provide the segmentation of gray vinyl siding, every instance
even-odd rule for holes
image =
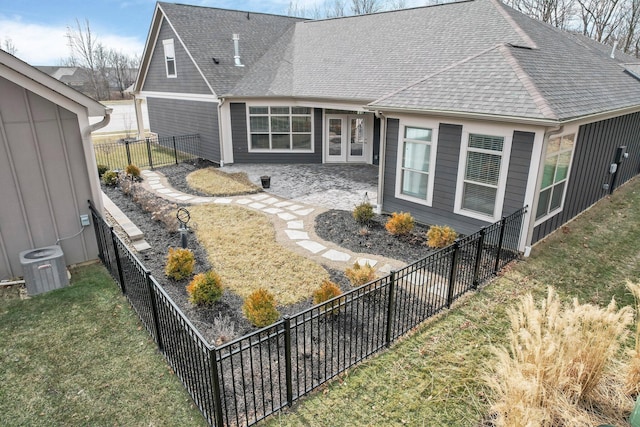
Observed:
[[[219,127],[218,114],[218,103],[155,98],[147,98],[148,111],[151,131],[156,133],[160,136],[175,136],[193,134],[199,134],[201,145],[201,157],[217,163],[220,161]]]
[[[147,72],[142,91],[149,91],[200,94],[212,94],[211,88],[210,90],[205,81],[175,34],[166,21],[163,21],[150,63]],[[176,78],[167,78],[164,54],[163,40],[173,38],[176,59]]]
[[[511,214],[524,206],[524,200],[527,184],[533,146],[535,137],[535,133],[515,131],[513,134],[511,152],[509,164],[503,209],[503,216],[507,216]]]
[[[603,190],[603,184],[611,185],[613,177],[609,172],[610,163],[613,163],[617,147],[626,145],[629,157],[623,160],[618,173],[616,188],[640,173],[640,113],[634,113],[581,126],[578,132],[564,206],[561,212],[535,227],[531,243],[537,242],[572,219],[609,194],[608,190]]]
[[[247,111],[245,103],[230,103],[230,108],[233,148],[234,163],[270,163],[274,164],[281,163],[297,163],[301,164],[306,163],[322,163],[322,134],[323,130],[322,115],[322,109],[313,109],[313,137],[314,153],[297,153],[293,152],[289,153],[266,153],[262,152],[258,153],[253,153],[249,152],[247,120]]]
[[[67,265],[97,259],[97,245],[92,228],[88,227],[80,234],[80,215],[89,213],[87,201],[92,199],[92,190],[88,174],[97,174],[95,170],[88,171],[77,115],[42,97],[0,77],[0,172],[0,181],[2,185],[2,201],[0,205],[0,280],[23,275],[19,259],[19,252],[30,249],[54,245],[58,239],[63,239],[60,243]]]
[[[399,120],[395,119],[387,119],[387,136],[385,162],[383,209],[384,213],[399,212],[410,212],[418,222],[430,225],[449,225],[459,232],[465,234],[475,232],[487,223],[475,219],[453,214],[455,198],[456,183],[462,131],[462,125],[440,124],[438,133],[436,165],[435,169],[433,202],[431,207],[396,198],[395,193],[398,148]]]

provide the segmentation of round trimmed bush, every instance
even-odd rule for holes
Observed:
[[[223,290],[220,276],[213,271],[208,271],[206,272],[195,275],[191,282],[186,288],[190,302],[196,305],[211,306],[222,297]]]

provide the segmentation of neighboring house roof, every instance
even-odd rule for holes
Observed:
[[[303,21],[268,15],[248,14],[259,18],[246,19],[247,13],[162,3],[158,4],[219,96],[240,98],[263,97],[284,97],[349,101],[368,105],[372,109],[481,115],[515,118],[550,123],[606,112],[640,107],[640,81],[633,76],[639,68],[640,60],[617,52],[615,59],[610,58],[610,48],[581,36],[571,34],[530,18],[494,0],[470,0],[461,2],[365,15],[313,21]],[[231,33],[241,33],[240,49],[246,68],[233,67]],[[226,62],[215,65],[211,56],[221,56]],[[271,28],[267,23],[268,19],[278,23],[278,28]]]
[[[98,102],[70,87],[56,79],[8,53],[0,49],[0,76],[11,73],[16,73],[33,83],[29,89],[50,100],[50,96],[46,96],[44,91],[39,90],[39,88],[54,92],[73,103],[81,106],[87,109],[88,116],[92,117],[110,114],[111,108],[106,107]],[[57,102],[52,99],[53,102]]]

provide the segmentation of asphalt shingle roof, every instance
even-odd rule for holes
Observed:
[[[573,35],[527,17],[495,0],[472,0],[461,2],[360,16],[314,21],[306,21],[278,16],[248,13],[163,3],[160,5],[218,95],[237,97],[290,97],[313,99],[332,99],[368,104],[373,108],[450,111],[558,121],[591,114],[640,105],[640,81],[624,70],[623,64],[640,62],[622,54],[611,60],[609,48],[580,36]],[[232,33],[241,33],[240,49],[245,68],[233,67]],[[211,56],[224,58],[224,62],[214,65]]]

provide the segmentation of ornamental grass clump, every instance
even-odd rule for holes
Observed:
[[[617,310],[614,298],[605,309],[588,304],[579,304],[576,298],[572,304],[563,307],[553,288],[549,288],[547,298],[537,307],[531,294],[524,296],[516,309],[508,310],[511,327],[509,335],[509,349],[503,347],[494,350],[498,360],[494,370],[486,378],[498,398],[491,408],[497,415],[495,425],[500,426],[544,426],[597,425],[602,423],[588,407],[612,408],[609,413],[602,416],[617,418],[625,398],[619,387],[611,387],[611,363],[627,334],[627,328],[633,319],[632,309],[628,307]]]
[[[345,274],[348,279],[353,287],[357,287],[365,284],[376,279],[376,275],[374,269],[368,262],[363,266],[356,262],[352,268],[348,268],[345,270]]]
[[[628,363],[625,376],[625,392],[631,396],[636,396],[640,395],[640,283],[634,283],[630,281],[627,281],[627,288],[630,290],[634,297],[636,307],[635,316],[635,347],[628,352],[630,357]]]
[[[213,271],[209,271],[195,275],[192,280],[186,288],[187,292],[189,296],[189,300],[192,304],[200,306],[210,306],[212,305],[221,298],[223,291],[221,279],[219,275]]]
[[[427,245],[431,248],[442,248],[451,245],[455,241],[458,236],[458,233],[454,231],[454,229],[448,226],[439,226],[431,226],[426,234],[427,240]]]
[[[353,217],[359,225],[367,225],[370,223],[374,216],[373,206],[367,202],[363,202],[355,207],[352,213]]]
[[[385,229],[391,234],[395,236],[399,236],[408,235],[413,230],[414,226],[414,220],[410,213],[406,212],[407,213],[402,212],[400,213],[394,212],[388,220],[385,225]]]
[[[251,293],[245,300],[242,309],[245,316],[254,326],[260,327],[264,327],[272,324],[278,320],[280,314],[276,308],[276,303],[274,295],[262,287]]]
[[[168,277],[177,281],[184,279],[191,276],[193,272],[195,264],[195,257],[192,251],[188,249],[178,248],[169,248],[165,269],[165,273]]]
[[[132,180],[137,181],[141,180],[141,172],[140,168],[133,164],[129,164],[125,169],[125,171],[126,175],[132,179]]]

